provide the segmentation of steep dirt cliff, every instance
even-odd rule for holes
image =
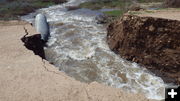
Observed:
[[[153,17],[145,17],[133,15],[124,15],[122,18],[109,25],[108,30],[107,42],[108,42],[110,49],[111,49],[122,57],[130,61],[132,61],[140,64],[147,68],[151,71],[155,73],[156,75],[161,76],[164,80],[164,81],[169,83],[172,82],[178,84],[180,84],[180,21]]]

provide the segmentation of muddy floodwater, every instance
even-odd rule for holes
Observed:
[[[135,63],[128,62],[117,55],[110,50],[106,42],[106,38],[107,34],[106,27],[100,24],[97,24],[97,19],[96,21],[97,16],[103,15],[98,11],[94,11],[87,9],[79,9],[68,11],[66,6],[76,6],[83,2],[85,2],[88,0],[71,0],[66,3],[60,5],[52,6],[48,8],[39,9],[35,12],[22,17],[22,19],[34,23],[34,17],[37,13],[41,13],[46,15],[49,23],[50,23],[51,27],[50,39],[48,40],[47,47],[45,47],[45,53],[47,60],[55,65],[59,70],[64,72],[68,75],[75,78],[75,79],[80,81],[89,83],[94,81],[114,87],[123,89],[128,92],[143,93],[147,97],[151,99],[164,99],[164,89],[165,85],[162,79],[149,72],[144,68],[139,66]]]

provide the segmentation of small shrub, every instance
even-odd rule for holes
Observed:
[[[103,13],[107,14],[105,15],[117,17],[122,15],[123,13],[123,11],[121,10],[115,10],[111,11],[107,11]]]

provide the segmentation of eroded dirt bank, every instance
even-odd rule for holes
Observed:
[[[165,82],[171,83],[173,82],[177,84],[180,84],[180,21],[171,19],[166,19],[154,17],[147,16],[127,15],[129,14],[125,15],[120,19],[109,25],[108,30],[107,43],[108,41],[109,46],[111,49],[122,57],[130,61],[136,62],[146,67],[157,75],[163,78]]]
[[[22,22],[12,21],[14,22],[1,22],[0,27],[0,34],[1,38],[0,43],[0,101],[57,101],[135,101],[153,101],[146,99],[142,94],[135,94],[124,92],[120,89],[117,89],[105,86],[95,82],[88,84],[82,83],[77,81],[72,78],[67,76],[52,65],[38,56],[33,54],[34,53],[23,46],[25,44],[20,40],[25,34],[24,27],[26,28],[30,36],[37,34],[32,26],[28,23]]]

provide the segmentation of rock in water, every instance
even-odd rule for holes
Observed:
[[[35,23],[35,27],[37,32],[41,34],[41,39],[45,41],[47,41],[49,36],[50,36],[49,30],[49,26],[47,22],[46,16],[42,14],[38,14],[37,16],[36,14]]]

